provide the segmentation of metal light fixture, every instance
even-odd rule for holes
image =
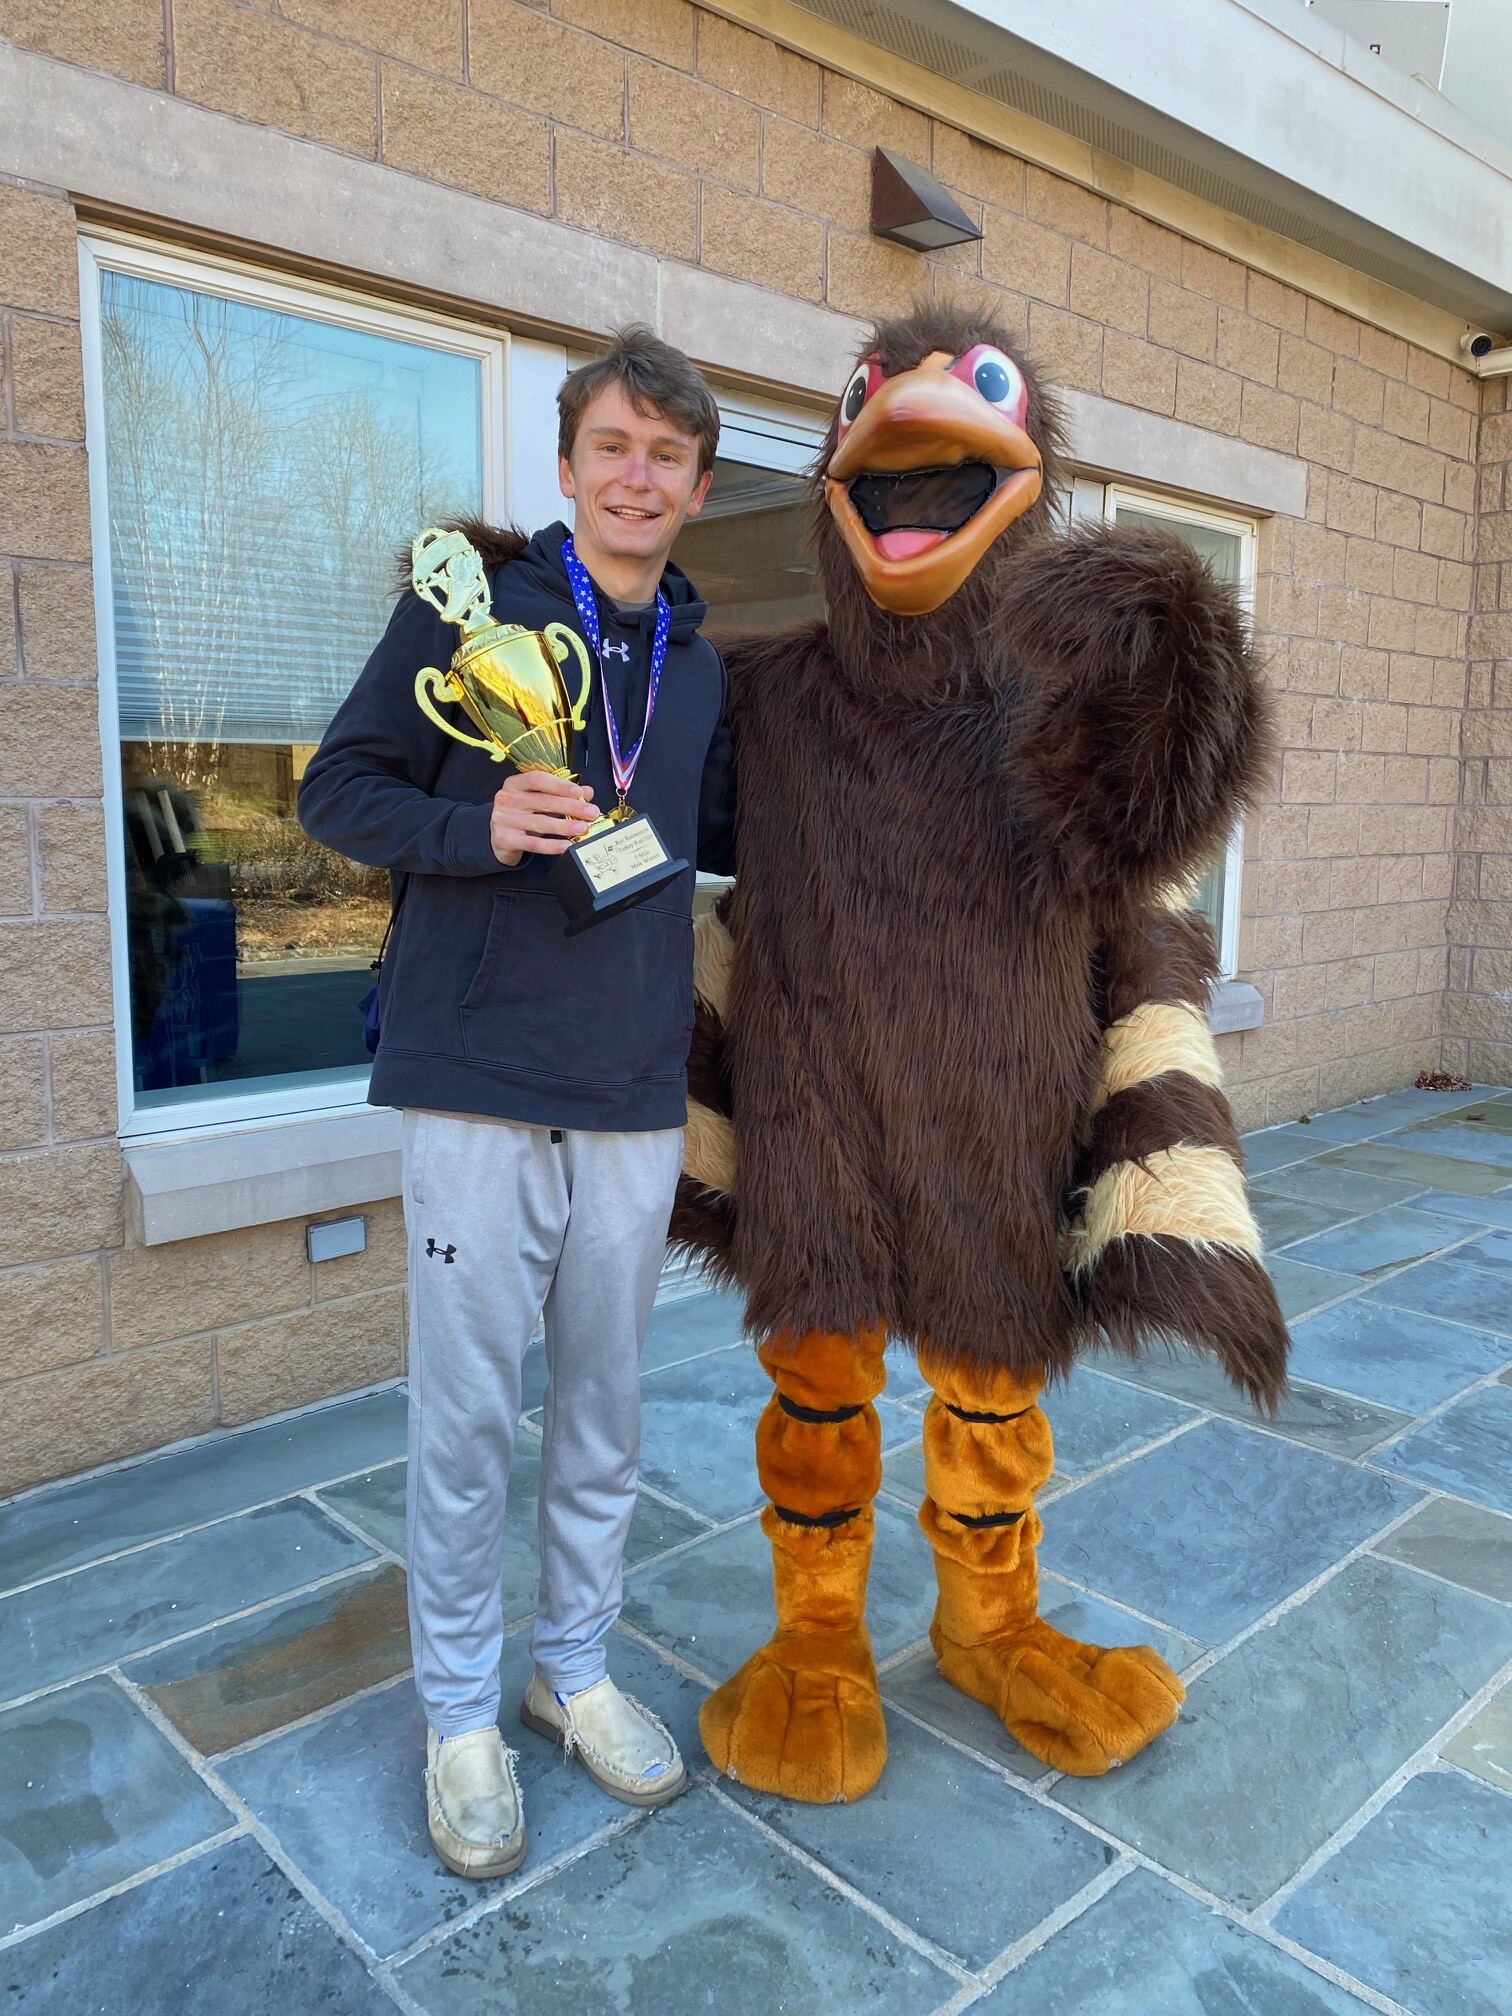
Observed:
[[[871,229],[874,234],[921,252],[982,238],[982,233],[951,195],[929,171],[879,146],[873,156]]]

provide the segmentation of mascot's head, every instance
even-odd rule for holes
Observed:
[[[1060,448],[1060,420],[1010,333],[980,313],[922,305],[906,317],[880,322],[844,389],[820,461],[824,505],[855,577],[875,607],[893,617],[921,617],[938,610],[980,571],[989,572],[1012,545],[1046,519]],[[838,555],[821,522],[820,547],[833,590]],[[1003,540],[1010,527],[1020,528],[1011,543]]]

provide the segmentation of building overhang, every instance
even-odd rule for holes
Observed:
[[[1163,0],[1155,11],[1116,0],[793,0],[709,0],[716,10],[798,45],[805,16],[815,31],[836,30],[944,83],[951,102],[927,108],[955,118],[968,99],[1071,142],[1086,157],[1079,177],[1074,157],[1052,165],[1143,210],[1141,184],[1162,184],[1471,327],[1512,337],[1512,152],[1429,88],[1403,75],[1295,0]]]

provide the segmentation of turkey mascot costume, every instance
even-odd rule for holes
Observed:
[[[741,1291],[775,1391],[756,1432],[778,1631],[704,1703],[700,1729],[713,1764],[746,1786],[811,1802],[854,1800],[878,1781],[887,1739],[864,1610],[882,1451],[877,1398],[889,1337],[913,1347],[928,1385],[921,1524],[933,1550],[939,1595],[930,1634],[943,1676],[996,1713],[1024,1748],[1061,1771],[1092,1776],[1128,1759],[1175,1720],[1184,1688],[1152,1648],[1081,1644],[1037,1617],[1038,1496],[1053,1468],[1041,1390],[1094,1344],[1132,1355],[1148,1340],[1180,1338],[1209,1353],[1258,1404],[1274,1404],[1283,1388],[1288,1336],[1261,1255],[1205,1010],[1216,967],[1210,929],[1185,903],[1191,880],[1222,846],[1265,761],[1262,695],[1236,597],[1175,537],[1099,524],[1059,531],[1050,510],[1061,436],[1055,407],[1003,328],[929,307],[881,325],[841,396],[814,481],[813,534],[828,616],[728,653],[741,794],[735,887],[697,932],[689,1129],[673,1237]]]

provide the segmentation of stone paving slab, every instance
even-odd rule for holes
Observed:
[[[1267,1265],[1284,1316],[1289,1323],[1342,1296],[1356,1292],[1360,1286],[1359,1277],[1340,1271],[1312,1265],[1294,1258],[1288,1253],[1270,1257]]]
[[[0,1699],[7,1699],[123,1658],[145,1647],[371,1559],[371,1551],[302,1499],[294,1498],[75,1572],[0,1600]]]
[[[457,1933],[399,1970],[399,1983],[432,2016],[653,2016],[716,2010],[724,2016],[833,2016],[841,2009],[864,2009],[871,2016],[928,2016],[956,1987],[952,1978],[836,1891],[811,1880],[804,1868],[703,1789],[696,1789],[634,1831],[569,1866],[553,1883]]]
[[[390,1563],[355,1574],[306,1597],[298,1597],[215,1627],[183,1642],[125,1663],[123,1669],[202,1755],[209,1756],[244,1744],[408,1670],[411,1663],[405,1574]]]
[[[1447,1122],[1429,1122],[1415,1125],[1405,1135],[1389,1137],[1415,1150],[1468,1162],[1499,1165],[1505,1170],[1512,1170],[1512,1135],[1502,1130]]]
[[[1512,1801],[1455,1773],[1417,1775],[1283,1907],[1276,1921],[1280,1930],[1421,2016],[1457,2016],[1505,2009],[1512,2003],[1512,1916],[1507,1909],[1508,1872],[1512,1869]]]
[[[1220,1645],[1413,1505],[1414,1492],[1307,1450],[1226,1422],[1210,1421],[1155,1449],[1146,1457],[1059,1499],[1047,1517],[1042,1559],[1048,1567],[1209,1644]]]
[[[1312,1159],[1294,1166],[1279,1168],[1254,1180],[1256,1195],[1289,1198],[1297,1201],[1349,1209],[1358,1215],[1402,1203],[1427,1185],[1427,1179],[1417,1180],[1399,1175],[1391,1179],[1363,1167],[1353,1166],[1347,1159],[1371,1154],[1365,1149],[1330,1150],[1327,1159]]]
[[[406,1406],[403,1394],[393,1391],[313,1410],[289,1420],[238,1432],[78,1482],[54,1486],[0,1506],[0,1589],[6,1589],[282,1497],[315,1483],[359,1471],[404,1453]]]
[[[881,1667],[893,1756],[877,1792],[852,1808],[796,1809],[707,1784],[653,1816],[617,1805],[514,1719],[530,1656],[524,1628],[506,1641],[501,1723],[521,1755],[532,1855],[507,1884],[479,1887],[448,1876],[424,1839],[421,1716],[403,1669],[403,1397],[395,1392],[342,1403],[0,1504],[0,1562],[56,1645],[126,1661],[127,1679],[66,1680],[0,1720],[0,1941],[9,1901],[21,1927],[0,1956],[7,2006],[226,2016],[367,2016],[371,2008],[557,2016],[984,2011],[990,2016],[1339,2016],[1384,1992],[1420,2016],[1486,2016],[1482,1969],[1506,1969],[1482,1880],[1500,1831],[1473,1816],[1512,1810],[1512,1411],[1512,1096],[1404,1092],[1245,1142],[1275,1281],[1297,1329],[1296,1380],[1278,1415],[1261,1423],[1211,1363],[1186,1353],[1090,1363],[1046,1397],[1060,1463],[1044,1499],[1047,1563],[1075,1556],[1041,1578],[1042,1614],[1097,1644],[1149,1642],[1189,1678],[1179,1724],[1132,1763],[1100,1780],[1063,1779],[1024,1753],[989,1712],[943,1682],[927,1642],[935,1576],[917,1521],[925,1389],[909,1352],[889,1349],[885,1465],[869,1620]],[[631,1530],[625,1620],[609,1641],[615,1676],[668,1721],[698,1775],[698,1672],[721,1678],[770,1632],[772,1583],[751,1434],[771,1391],[729,1296],[704,1292],[657,1307],[644,1359],[649,1484]],[[222,1591],[189,1577],[204,1614],[187,1637],[173,1569],[253,1510],[308,1493],[295,1517],[346,1522],[395,1560],[356,1557],[320,1590],[260,1595],[258,1550],[221,1556]],[[536,1577],[534,1505],[545,1360],[527,1353],[522,1430],[503,1550],[508,1613],[523,1628]],[[1247,1914],[1279,1889],[1308,1929],[1301,1959]],[[1412,1890],[1413,1862],[1387,1835],[1407,1812],[1447,1870]],[[220,1786],[245,1794],[267,1841],[241,1838]],[[1422,1783],[1455,1787],[1442,1814],[1416,1814]],[[1210,1911],[1175,1885],[1205,1884],[1235,1916]],[[1141,1850],[1176,1878],[1128,1863]],[[167,1715],[187,1756],[153,1723]]]
[[[234,1816],[112,1681],[97,1677],[0,1714],[0,1938],[20,1926],[36,1923],[235,1826]]]
[[[1368,1279],[1409,1262],[1427,1257],[1466,1239],[1464,1222],[1407,1206],[1394,1206],[1289,1245],[1286,1258]]]
[[[1496,1272],[1512,1283],[1512,1232],[1497,1231],[1485,1235],[1462,1248],[1459,1256],[1466,1264]]]
[[[1512,1657],[1512,1610],[1378,1559],[1364,1556],[1194,1681],[1177,1725],[1159,1742],[1106,1778],[1060,1781],[1057,1797],[1171,1869],[1245,1910],[1261,1905]]]
[[[1347,1207],[1333,1207],[1317,1202],[1308,1202],[1251,1191],[1251,1207],[1267,1252],[1283,1251],[1296,1243],[1354,1218],[1358,1215]]]
[[[1064,1384],[1048,1388],[1041,1400],[1052,1429],[1057,1480],[1074,1480],[1127,1456],[1196,1418],[1191,1407],[1101,1374],[1087,1367],[1079,1367]]]
[[[302,1894],[254,1842],[242,1836],[0,1954],[0,2004],[10,2016],[46,2016],[106,2008],[123,2016],[170,2011],[177,2016],[355,2016],[393,2016],[394,2003]]]
[[[1428,1484],[1505,1513],[1512,1513],[1512,1466],[1507,1457],[1512,1444],[1512,1387],[1499,1384],[1470,1394],[1417,1430],[1378,1452],[1373,1460],[1380,1468],[1418,1483]]]
[[[1447,1498],[1428,1500],[1418,1511],[1371,1550],[1507,1604],[1512,1604],[1512,1520],[1474,1505]]]
[[[1165,2016],[1363,2016],[1361,2002],[1290,1955],[1141,1869],[1135,1869],[1046,1946],[1038,1950],[974,2008],[973,2016]]]
[[[1488,1196],[1472,1196],[1446,1191],[1427,1191],[1414,1200],[1415,1207],[1442,1215],[1454,1216],[1475,1224],[1485,1224],[1503,1230],[1512,1230],[1512,1191],[1503,1190]]]
[[[1409,1424],[1411,1415],[1294,1379],[1274,1414],[1264,1416],[1264,1426],[1273,1433],[1337,1456],[1355,1458],[1381,1445]],[[1148,1387],[1247,1426],[1259,1419],[1250,1400],[1229,1383],[1215,1361],[1180,1348],[1165,1351],[1157,1349],[1135,1364],[1118,1363],[1113,1376]]]
[[[1429,1260],[1367,1290],[1367,1300],[1398,1308],[1412,1309],[1473,1327],[1490,1329],[1512,1340],[1512,1292],[1504,1278],[1461,1261]]]
[[[1325,1176],[1348,1171],[1352,1180],[1362,1176],[1412,1189],[1418,1195],[1432,1187],[1468,1195],[1488,1196],[1506,1187],[1509,1171],[1486,1162],[1431,1151],[1422,1138],[1409,1133],[1384,1137],[1370,1143],[1332,1151],[1312,1166]]]
[[[380,1958],[399,1952],[487,1895],[518,1886],[519,1878],[481,1885],[454,1876],[436,1860],[427,1838],[424,1800],[425,1720],[411,1686],[404,1682],[226,1761],[221,1768],[226,1782],[279,1838],[290,1855]],[[598,1790],[580,1767],[564,1763],[557,1748],[522,1727],[516,1713],[531,1671],[527,1642],[520,1635],[507,1640],[501,1671],[501,1725],[506,1743],[518,1752],[518,1774],[527,1811],[528,1870],[637,1819],[634,1813]],[[618,1681],[660,1715],[692,1756],[696,1754],[696,1713],[705,1692],[628,1639],[616,1635],[610,1660]]]
[[[1313,1316],[1293,1328],[1292,1379],[1313,1381],[1396,1410],[1398,1419],[1435,1408],[1498,1369],[1512,1350],[1505,1336],[1438,1319],[1416,1310],[1356,1298]]]
[[[877,1787],[857,1805],[808,1806],[731,1787],[731,1796],[882,1906],[894,1918],[971,1968],[980,1968],[1106,1869],[1116,1852],[1089,1833],[1004,1783],[1000,1776],[896,1716],[889,1722],[887,1766]],[[1012,1879],[978,1883],[964,1879],[969,1871],[998,1870]]]
[[[1512,1683],[1502,1688],[1445,1746],[1441,1754],[1446,1760],[1505,1792],[1512,1793]]]
[[[1274,1128],[1245,1137],[1243,1147],[1246,1173],[1252,1184],[1262,1182],[1268,1172],[1307,1160],[1325,1151],[1331,1143],[1301,1125]]]

